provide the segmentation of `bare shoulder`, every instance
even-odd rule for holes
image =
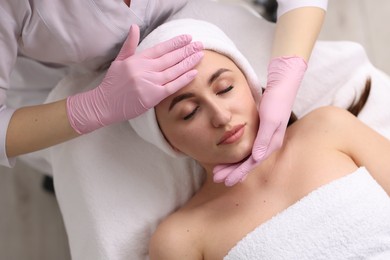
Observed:
[[[390,150],[390,140],[383,136],[346,110],[335,107],[324,107],[315,110],[303,117],[291,126],[291,130],[288,134],[292,140],[298,140],[299,144],[305,146],[305,145],[318,148],[327,148],[327,150],[336,150],[345,154],[358,166],[364,166],[385,190],[390,194],[390,162],[389,158]]]
[[[323,148],[341,151],[350,155],[351,147],[355,145],[356,141],[362,142],[366,139],[371,139],[373,135],[379,135],[370,128],[350,112],[345,109],[332,106],[327,106],[316,109],[299,119],[299,120],[289,127],[287,134],[287,138],[301,145],[319,148]],[[371,131],[370,135],[365,134]]]
[[[332,106],[328,106],[324,107],[318,108],[310,112],[301,118],[290,127],[289,131],[291,136],[302,139],[306,139],[308,140],[312,137],[319,141],[318,137],[325,138],[334,138],[334,135],[340,136],[340,133],[345,131],[346,129],[350,129],[352,125],[357,124],[361,124],[357,118],[345,109],[340,108]],[[311,143],[314,140],[310,140]]]
[[[326,107],[321,107],[314,110],[310,112],[306,115],[297,121],[301,124],[307,125],[313,125],[319,127],[324,127],[324,125],[329,125],[338,124],[341,122],[347,123],[351,120],[356,122],[357,118],[348,111],[346,109],[340,108],[333,106],[324,106]],[[348,120],[347,122],[344,121]]]
[[[377,137],[386,139],[373,129],[347,110],[345,109],[333,106],[326,106],[314,110],[297,121],[297,125],[299,125],[300,130],[305,130],[312,131],[317,134],[326,133],[336,139],[341,138],[346,141],[352,141],[370,139]]]
[[[149,250],[150,259],[168,259],[172,260],[177,259],[201,259],[202,257],[198,246],[195,241],[199,241],[196,238],[197,234],[193,232],[191,227],[194,225],[192,217],[185,211],[180,210],[174,213],[164,220],[158,227],[151,239]]]

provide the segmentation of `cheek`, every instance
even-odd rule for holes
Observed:
[[[239,112],[238,112],[242,117],[248,124],[248,134],[249,140],[253,138],[253,142],[255,138],[256,138],[259,126],[259,114],[257,109],[257,105],[252,96],[250,93],[243,93],[240,98],[244,101],[242,102],[237,103],[238,107],[237,108]]]
[[[257,136],[259,128],[260,121],[258,112],[256,108],[256,106],[251,112],[251,134],[253,137],[253,142]]]
[[[175,149],[193,158],[193,154],[197,152],[204,143],[204,133],[205,128],[201,120],[197,120],[190,122],[185,122],[177,120],[166,115],[157,109],[156,112],[160,128],[168,143]]]
[[[204,147],[205,139],[205,134],[200,127],[192,128],[183,128],[177,127],[173,130],[167,134],[168,139],[173,147],[177,149],[183,153],[191,157],[196,158],[199,151],[204,151]],[[173,137],[175,138],[168,138]]]
[[[253,106],[250,106],[248,114],[250,115],[250,122],[252,122],[252,131],[256,137],[258,130],[260,121],[258,109],[257,111],[257,105],[254,101],[253,103]]]
[[[242,92],[237,98],[236,96],[236,100],[240,100],[242,102],[235,102],[234,105],[237,112],[244,116],[249,117],[250,120],[257,120],[256,117],[258,118],[257,105],[251,93],[249,92]]]

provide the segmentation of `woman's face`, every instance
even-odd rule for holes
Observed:
[[[160,127],[166,138],[173,148],[195,159],[205,167],[213,167],[218,164],[239,162],[251,153],[252,146],[257,133],[259,121],[255,102],[245,77],[236,65],[228,58],[213,51],[206,51],[201,63],[197,67],[198,73],[195,79],[188,85],[161,102],[155,109]]]

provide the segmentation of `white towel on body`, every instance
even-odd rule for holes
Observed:
[[[285,259],[315,260],[320,259],[384,259],[383,257],[390,254],[390,198],[387,194],[363,166],[353,173],[336,180],[317,189],[312,192],[268,221],[262,224],[248,234],[231,249],[224,260]]]

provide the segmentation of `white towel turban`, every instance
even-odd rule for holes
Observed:
[[[192,19],[181,19],[170,21],[160,26],[153,31],[142,41],[137,49],[138,52],[154,46],[159,43],[165,41],[182,34],[190,34],[193,41],[198,41],[202,42],[205,49],[214,51],[222,54],[230,58],[240,69],[244,74],[252,91],[252,93],[256,100],[261,94],[261,86],[257,76],[252,67],[247,60],[223,31],[213,24],[204,21]],[[139,136],[148,142],[153,144],[166,153],[174,157],[182,156],[182,154],[174,150],[166,140],[160,130],[157,121],[154,109],[149,109],[148,111],[134,119],[128,121]]]

